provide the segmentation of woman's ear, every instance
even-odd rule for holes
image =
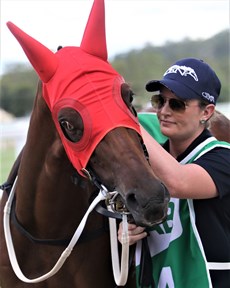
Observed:
[[[206,119],[206,121],[210,119],[212,116],[215,110],[215,105],[213,104],[209,104],[206,106],[205,107],[203,111],[203,116],[205,121]]]

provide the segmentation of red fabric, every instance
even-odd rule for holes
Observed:
[[[43,83],[43,96],[49,107],[55,124],[59,133],[67,154],[70,160],[79,173],[83,175],[81,170],[86,167],[87,163],[95,148],[102,139],[108,132],[117,127],[126,127],[136,130],[140,135],[140,128],[137,120],[128,109],[122,99],[121,94],[121,84],[125,82],[122,77],[117,73],[107,61],[107,52],[105,34],[104,0],[95,0],[86,27],[82,42],[80,47],[69,47],[63,48],[56,53],[54,53],[9,21],[7,24],[9,28],[21,45],[27,56]],[[62,131],[58,122],[58,114],[60,109],[67,107],[75,109],[79,112],[83,120],[84,126],[84,133],[82,139],[77,143],[73,143],[64,136]]]
[[[24,51],[30,62],[36,71],[40,78],[44,83],[48,82],[52,77],[57,69],[58,63],[54,53],[42,44],[23,31],[18,27],[11,22],[7,22],[7,25],[10,30],[18,41],[22,47]]]
[[[86,52],[92,55],[97,56],[106,61],[107,61],[107,49],[106,44],[105,23],[105,13],[104,0],[96,0],[93,5],[84,33],[82,41],[80,47]]]

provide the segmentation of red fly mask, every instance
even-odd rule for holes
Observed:
[[[127,127],[135,130],[140,134],[139,125],[137,119],[130,111],[124,102],[121,95],[121,86],[124,81],[122,77],[117,73],[107,61],[107,53],[105,33],[105,25],[104,0],[95,0],[88,21],[80,47],[65,47],[54,53],[10,22],[7,25],[19,42],[28,58],[39,76],[43,84],[43,96],[52,114],[53,119],[71,163],[82,176],[82,168],[86,167],[87,163],[95,148],[102,139],[108,132],[117,127]],[[60,126],[59,122],[60,112],[63,108],[75,109],[81,116],[84,128],[84,132],[79,141],[72,141],[65,136]]]

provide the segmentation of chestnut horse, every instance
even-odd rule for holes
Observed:
[[[4,188],[0,209],[0,245],[1,250],[0,265],[0,288],[20,288],[24,287],[47,288],[55,287],[68,288],[89,288],[96,287],[105,288],[116,287],[112,271],[109,236],[107,226],[107,218],[93,210],[89,214],[79,240],[73,247],[66,252],[65,248],[72,243],[72,237],[89,207],[97,198],[101,191],[105,194],[109,191],[116,191],[118,200],[131,214],[134,221],[139,225],[151,227],[165,219],[169,200],[169,193],[155,176],[148,162],[140,133],[139,123],[132,105],[133,94],[130,88],[107,61],[104,20],[104,0],[95,0],[88,21],[80,47],[65,47],[54,53],[9,21],[8,27],[22,47],[40,79],[31,117],[26,143],[14,165]],[[62,254],[67,257],[61,268],[50,277],[43,279],[55,266],[59,258]],[[126,287],[135,287],[135,278],[130,274]]]
[[[208,128],[211,132],[217,139],[221,141],[225,141],[230,143],[230,120],[223,114],[220,111],[216,110],[215,111],[213,115],[209,121],[209,126]]]

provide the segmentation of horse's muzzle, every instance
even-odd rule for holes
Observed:
[[[136,199],[135,195],[131,192],[126,199],[126,204],[131,215],[129,215],[129,222],[135,223],[136,225],[146,227],[152,227],[165,221],[167,217],[168,208],[168,204],[170,200],[170,195],[167,188],[162,184],[162,190],[158,197],[155,196],[151,198],[140,201],[140,199]]]

